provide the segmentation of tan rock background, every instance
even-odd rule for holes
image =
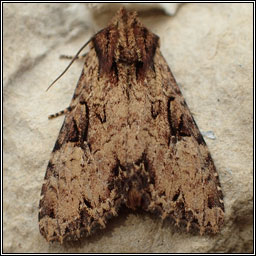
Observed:
[[[49,91],[45,92],[46,88],[64,69],[69,62],[57,58],[61,54],[74,54],[94,33],[107,24],[120,5],[116,4],[18,3],[4,3],[4,23],[3,46],[4,60],[3,123],[4,127],[3,176],[3,249],[5,253],[32,252],[36,253],[49,252],[144,252],[195,253],[218,252],[243,253],[253,251],[253,128],[253,51],[253,5],[248,3],[232,3],[184,4],[180,6],[169,4],[129,4],[130,8],[139,10],[142,22],[161,38],[161,50],[174,74],[199,127],[202,132],[212,131],[216,139],[205,136],[220,176],[226,209],[225,224],[221,233],[215,236],[204,236],[188,234],[143,212],[131,212],[123,211],[107,225],[106,229],[93,236],[74,243],[64,245],[48,244],[38,232],[38,204],[43,179],[50,154],[63,121],[63,117],[49,121],[46,116],[68,107],[83,64],[77,61],[59,82]]]

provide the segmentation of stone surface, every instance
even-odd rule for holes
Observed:
[[[213,131],[216,140],[205,138],[219,173],[223,191],[226,210],[225,225],[218,236],[203,236],[185,233],[168,223],[163,223],[149,214],[142,212],[122,211],[119,216],[111,220],[106,229],[90,237],[77,242],[64,245],[48,244],[38,232],[38,204],[43,179],[50,154],[63,121],[63,117],[48,121],[47,116],[65,108],[69,105],[74,89],[82,68],[82,63],[76,62],[63,78],[46,93],[46,88],[66,67],[67,61],[57,59],[60,54],[75,54],[78,50],[92,35],[109,22],[119,5],[102,4],[95,9],[85,4],[49,3],[4,3],[4,42],[3,46],[4,60],[4,105],[3,120],[4,128],[3,141],[4,145],[3,188],[3,249],[5,253],[40,252],[149,252],[190,253],[223,252],[237,253],[252,252],[253,248],[253,92],[253,52],[253,27],[252,23],[253,5],[248,3],[240,4],[225,4],[221,3],[207,4],[183,4],[172,18],[164,13],[171,13],[172,7],[165,4],[169,9],[164,12],[147,5],[143,8],[139,6],[141,21],[161,38],[161,50],[173,72],[187,102],[201,131]],[[138,8],[135,3],[130,8]]]

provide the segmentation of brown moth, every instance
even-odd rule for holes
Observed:
[[[153,213],[164,219],[173,219],[178,225],[185,224],[188,231],[193,227],[201,233],[218,233],[224,221],[224,211],[223,196],[217,172],[206,144],[192,116],[177,84],[159,48],[159,38],[140,23],[135,12],[131,12],[121,9],[113,19],[110,25],[93,36],[90,41],[91,48],[85,58],[84,67],[76,88],[50,159],[42,188],[39,209],[39,226],[41,234],[49,241],[63,241],[69,239],[78,240],[83,234],[87,235],[99,228],[104,228],[109,219],[117,214],[122,205],[132,209],[140,208]]]

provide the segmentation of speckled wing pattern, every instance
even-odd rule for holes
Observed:
[[[48,165],[42,189],[39,210],[39,228],[42,235],[49,241],[63,241],[69,239],[79,239],[83,234],[87,235],[99,228],[104,228],[111,217],[117,215],[120,207],[124,205],[132,209],[142,208],[157,215],[163,219],[172,219],[179,225],[184,223],[188,231],[194,227],[201,233],[218,233],[224,220],[224,210],[223,197],[219,180],[211,155],[168,66],[159,49],[159,38],[140,23],[135,12],[131,12],[121,9],[113,19],[109,26],[96,34],[91,40],[91,48],[86,57],[82,73],[72,99],[70,111],[66,116]]]

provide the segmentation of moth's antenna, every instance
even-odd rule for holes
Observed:
[[[46,91],[48,91],[52,85],[54,85],[56,81],[60,79],[65,73],[73,63],[79,55],[81,51],[85,48],[92,39],[91,37],[81,48],[73,58],[69,64],[63,72],[53,81],[47,89]]]

